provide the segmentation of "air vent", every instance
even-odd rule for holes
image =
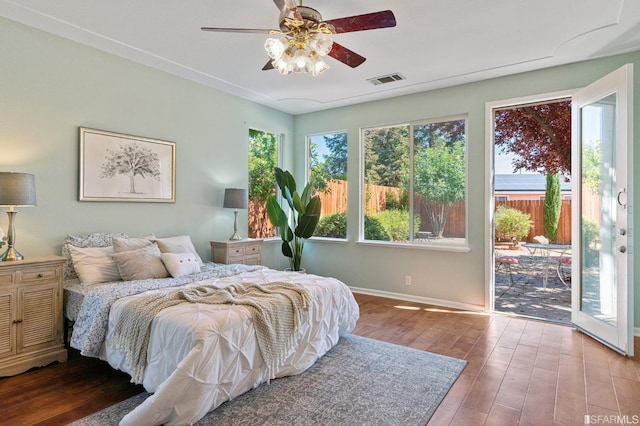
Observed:
[[[378,85],[390,83],[397,81],[403,80],[406,78],[405,77],[398,73],[392,73],[394,74],[390,74],[373,78],[368,79],[367,82],[368,81],[375,85]]]

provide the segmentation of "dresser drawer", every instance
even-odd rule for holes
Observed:
[[[247,265],[257,265],[261,264],[261,259],[260,254],[255,254],[257,255],[247,255],[244,257],[244,261],[243,263]]]
[[[57,280],[56,269],[44,268],[42,269],[32,269],[28,271],[23,271],[21,274],[21,282],[24,283],[45,282]]]
[[[230,258],[239,256],[243,256],[245,253],[245,246],[237,245],[238,246],[233,246],[228,248],[227,251],[227,256]]]
[[[14,281],[14,274],[12,273],[0,273],[0,285],[7,284],[12,284]]]
[[[254,255],[259,255],[261,251],[261,245],[259,244],[253,244],[245,246],[245,255],[249,256]]]

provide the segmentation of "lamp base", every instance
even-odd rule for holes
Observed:
[[[18,261],[23,260],[23,256],[12,247],[9,247],[0,257],[0,261]]]
[[[228,239],[231,241],[241,240],[242,239],[238,233],[237,232],[233,232],[235,233]]]

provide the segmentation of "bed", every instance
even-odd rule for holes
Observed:
[[[157,239],[153,236],[131,239],[123,234],[91,234],[78,237],[68,236],[63,245],[63,253],[68,259],[64,272],[65,317],[73,326],[69,344],[83,355],[103,359],[113,367],[132,375],[132,382],[140,382],[152,395],[123,419],[121,425],[191,424],[224,402],[274,378],[302,373],[338,342],[339,337],[352,331],[359,316],[358,306],[351,292],[345,284],[336,279],[309,274],[278,271],[261,266],[227,265],[204,262],[198,257],[188,236]],[[141,374],[114,335],[119,319],[126,310],[155,295],[203,287],[224,289],[245,285],[266,285],[276,283],[298,283],[310,297],[305,317],[297,329],[295,343],[281,358],[274,368],[268,366],[261,352],[254,319],[245,307],[226,304],[182,303],[161,310],[153,317],[146,347],[146,366]],[[131,260],[139,249],[122,250],[123,242],[129,249],[143,240],[151,241],[155,249],[162,249],[158,258],[157,251],[140,266]],[[136,274],[150,264],[157,264],[156,257],[162,261],[168,276],[160,277]],[[134,267],[119,269],[120,263],[115,264],[121,279],[114,279],[113,265],[105,265],[118,258],[119,254]],[[177,273],[172,262],[174,258],[189,259],[180,262]]]

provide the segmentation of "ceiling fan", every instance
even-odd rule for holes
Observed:
[[[271,59],[262,69],[267,70],[276,68],[281,74],[288,74],[292,72],[303,72],[310,73],[315,76],[329,68],[322,58],[327,55],[353,68],[362,64],[366,58],[333,41],[333,35],[344,33],[391,27],[396,25],[395,17],[392,11],[388,10],[323,21],[320,13],[315,9],[302,5],[302,0],[297,7],[294,0],[273,0],[280,12],[279,23],[279,29],[257,29],[202,27],[202,31],[249,33],[269,34],[273,36],[265,41],[265,48]]]

